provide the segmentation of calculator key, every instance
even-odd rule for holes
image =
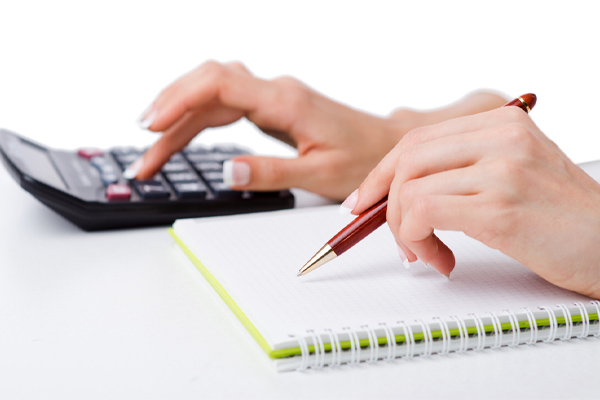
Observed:
[[[101,173],[100,178],[104,184],[104,185],[108,185],[112,184],[117,183],[119,179],[119,175],[115,172],[108,172],[106,173]]]
[[[234,156],[230,154],[216,153],[209,153],[205,154],[187,154],[187,157],[190,162],[194,163],[213,162],[217,162],[221,163],[233,157]]]
[[[146,199],[155,199],[166,198],[170,197],[170,192],[162,183],[153,181],[136,181],[134,183],[135,187],[139,194],[141,198]]]
[[[207,148],[203,146],[195,145],[194,145],[186,147],[183,151],[183,153],[187,155],[190,154],[205,154],[209,152],[208,148]]]
[[[187,182],[185,183],[175,183],[173,186],[176,193],[178,197],[183,198],[205,198],[207,193],[207,189],[205,185],[201,182]]]
[[[121,200],[126,200],[130,199],[131,195],[131,190],[129,186],[124,184],[111,184],[107,187],[106,194],[108,201]]]
[[[223,180],[223,172],[221,171],[212,171],[208,172],[203,172],[202,175],[205,179],[212,182],[213,181],[222,182]]]
[[[226,185],[222,182],[210,182],[210,186],[213,190],[215,197],[220,198],[237,198],[242,197],[243,192],[233,190]]]
[[[170,173],[166,174],[166,176],[167,180],[173,183],[180,182],[194,182],[198,181],[198,177],[194,173],[188,172],[183,172],[179,173]]]
[[[102,170],[103,168],[107,168],[112,166],[110,162],[106,157],[102,156],[95,156],[90,159],[90,164],[99,170]]]
[[[184,172],[188,172],[189,170],[186,164],[182,162],[168,162],[163,166],[161,171],[164,173]]]
[[[110,152],[116,157],[121,155],[132,154],[141,154],[140,150],[134,147],[117,147],[110,150]]]
[[[194,164],[194,168],[202,172],[209,171],[222,171],[223,167],[222,163],[218,162],[202,162]]]
[[[177,162],[183,162],[184,160],[184,158],[182,154],[180,153],[175,153],[170,157],[170,161],[172,162],[176,161]]]
[[[234,155],[248,154],[247,150],[243,148],[233,144],[220,144],[218,145],[214,145],[211,150],[214,152],[219,153],[236,154]]]
[[[130,164],[137,160],[140,156],[138,153],[126,153],[128,154],[123,154],[115,155],[115,157],[119,163],[119,164],[123,165],[124,164]]]
[[[100,150],[95,148],[82,148],[77,151],[78,156],[85,159],[90,159],[93,157],[102,156],[104,155],[103,151]]]

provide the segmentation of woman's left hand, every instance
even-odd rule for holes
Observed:
[[[369,175],[359,188],[357,202],[351,213],[359,214],[389,193],[387,219],[391,231],[410,261],[420,260],[431,265],[444,274],[449,274],[454,267],[455,260],[451,250],[435,236],[434,229],[460,231],[492,248],[498,249],[520,262],[545,279],[557,285],[600,299],[600,185],[566,157],[564,153],[542,133],[525,112],[516,107],[505,107],[495,110],[411,130]]]

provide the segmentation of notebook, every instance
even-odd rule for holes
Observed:
[[[337,212],[338,205],[236,216],[178,220],[170,231],[175,240],[267,354],[275,360],[276,370],[285,371],[355,363],[483,349],[600,335],[600,302],[550,284],[507,256],[457,232],[436,232],[454,252],[458,263],[449,280],[435,270],[416,263],[406,270],[399,257],[393,237],[386,224],[341,256],[303,277],[297,277],[298,270],[321,246],[352,219]]]

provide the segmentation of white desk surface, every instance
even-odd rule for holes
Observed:
[[[50,2],[0,2],[0,125],[54,148],[75,148],[79,146],[148,145],[157,137],[135,128],[134,119],[167,83],[206,60],[242,60],[254,73],[267,79],[290,73],[331,98],[379,115],[387,115],[394,107],[438,108],[477,88],[497,89],[512,97],[529,91],[540,98],[532,118],[576,162],[598,158],[600,146],[597,114],[600,62],[597,53],[599,2],[591,1],[573,4],[513,1],[494,2],[468,1],[440,2],[330,2],[306,0],[301,3],[261,0],[232,2],[104,0],[101,5],[87,2],[58,0]],[[202,277],[180,255],[164,227],[86,234],[52,212],[22,190],[0,168],[0,398],[143,398],[496,398],[599,398],[600,340],[590,339],[431,358],[304,373],[275,373],[268,358]],[[202,134],[202,141],[237,141],[260,152],[274,154],[286,152],[243,123]]]
[[[3,210],[0,259],[0,398],[364,398],[372,394],[380,398],[464,398],[465,394],[473,398],[597,398],[600,363],[600,339],[587,339],[451,355],[299,373],[276,373],[271,362],[210,286],[177,249],[164,227],[95,233],[83,232],[48,209],[22,190],[2,171],[0,177]],[[300,202],[315,203],[314,199],[304,199]]]

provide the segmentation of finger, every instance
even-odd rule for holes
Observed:
[[[223,174],[225,183],[232,188],[236,190],[249,190],[264,191],[288,189],[292,187],[305,188],[307,182],[311,180],[314,176],[314,170],[308,157],[289,159],[255,156],[241,156],[225,162]]]
[[[484,157],[492,157],[503,149],[497,143],[502,136],[502,128],[495,128],[487,130],[471,132],[446,136],[424,142],[402,150],[396,148],[384,158],[368,176],[359,188],[360,195],[357,203],[352,212],[354,214],[359,214],[389,193],[393,182],[400,186],[410,180],[448,170],[473,165]]]
[[[403,242],[423,261],[431,265],[444,275],[452,271],[455,261],[451,252],[433,233],[434,229],[443,230],[463,231],[468,234],[482,229],[487,220],[480,206],[481,199],[479,195],[469,196],[441,195],[424,195],[415,200],[403,219],[398,235]]]
[[[196,136],[198,132],[205,128],[205,119],[202,113],[194,113],[188,112],[167,130],[151,148],[147,150],[142,159],[141,163],[138,167],[139,172],[137,173],[136,178],[141,180],[148,179],[156,174],[160,169],[170,158],[175,153],[180,151]]]
[[[479,193],[485,185],[480,169],[476,166],[447,171],[408,181],[402,185],[398,185],[395,180],[390,189],[388,205],[387,222],[391,231],[395,233],[399,232],[401,223],[404,217],[404,212],[410,209],[414,199],[422,196],[442,194],[447,195],[469,195]],[[413,257],[408,257],[411,262],[415,261],[417,257],[415,254]]]
[[[254,77],[245,71],[241,71],[237,68],[227,68],[217,63],[207,63],[197,70],[184,77],[168,88],[162,93],[153,105],[153,109],[156,113],[153,121],[149,128],[154,131],[161,131],[167,129],[187,112],[201,107],[214,101],[223,106],[241,110],[248,114],[260,109],[268,110],[268,105],[279,106],[278,102],[281,91],[277,84]],[[273,126],[266,127],[286,131],[288,126],[284,123],[277,123]],[[273,120],[277,122],[282,122],[282,118]]]

